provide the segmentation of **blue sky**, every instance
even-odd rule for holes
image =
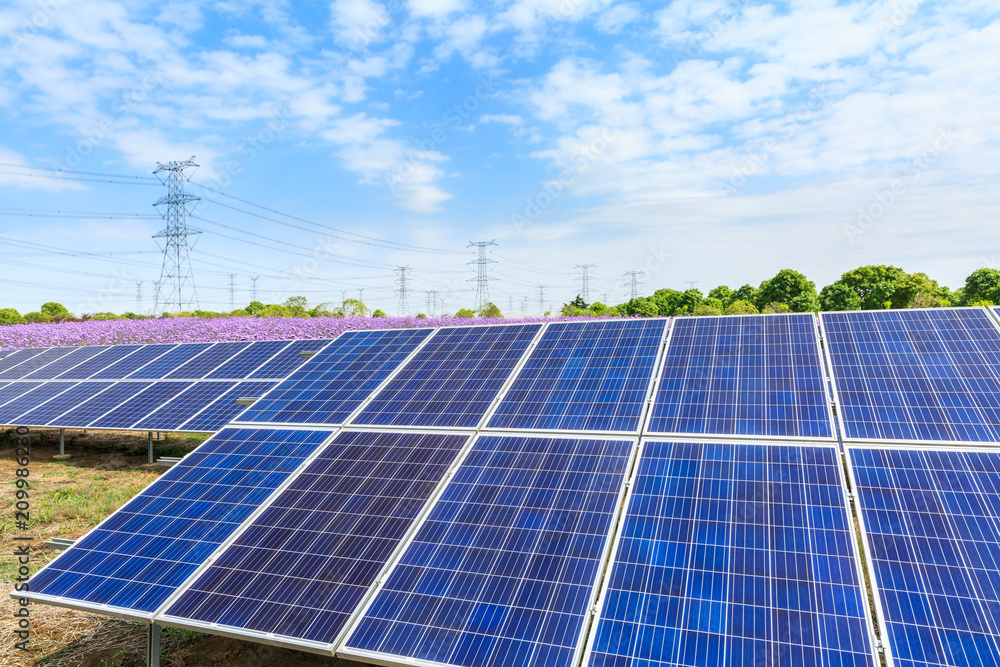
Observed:
[[[410,265],[411,312],[426,310],[429,289],[448,312],[474,303],[471,241],[494,239],[491,294],[504,311],[538,311],[538,285],[545,285],[545,307],[567,301],[580,291],[577,264],[593,264],[590,296],[618,304],[629,296],[623,273],[642,270],[641,294],[663,287],[757,284],[785,267],[802,271],[820,287],[860,264],[891,263],[957,287],[974,268],[1000,265],[997,225],[1000,166],[1000,12],[995,2],[894,0],[889,2],[734,3],[685,0],[667,4],[604,0],[520,0],[485,3],[456,0],[189,2],[14,0],[0,10],[0,235],[7,269],[0,281],[0,305],[27,311],[55,298],[75,312],[134,310],[137,281],[143,281],[143,310],[149,310],[162,259],[152,235],[164,226],[151,206],[166,190],[148,179],[157,162],[197,157],[191,193],[205,196],[190,224],[202,230],[192,255],[201,307],[229,308],[228,275],[236,274],[236,305],[248,303],[253,272],[264,302],[302,293],[314,304],[363,293],[366,304],[397,312],[393,266]],[[129,182],[53,178],[47,168],[141,177]],[[214,195],[204,185],[280,213]]]

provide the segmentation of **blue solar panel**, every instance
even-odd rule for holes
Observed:
[[[71,606],[104,605],[138,616],[147,616],[161,606],[174,591],[248,518],[297,467],[331,435],[326,432],[259,429],[225,429],[202,445],[33,577],[25,597],[43,596]]]
[[[57,418],[79,406],[90,398],[110,387],[113,383],[109,381],[86,381],[75,384],[71,382],[60,383],[66,388],[65,392],[48,401],[42,405],[16,418],[16,424],[26,426],[36,426],[41,427],[58,420]]]
[[[189,343],[176,346],[176,347],[129,375],[128,379],[161,379],[188,361],[201,354],[213,346],[213,343]]]
[[[241,379],[249,377],[255,370],[259,368],[272,357],[289,345],[289,341],[259,341],[253,343],[248,347],[207,375],[205,379]]]
[[[578,660],[634,446],[634,441],[486,436],[477,441],[354,630],[340,653],[357,655],[364,653],[374,659],[484,667],[511,665],[569,667]]]
[[[539,324],[521,325],[441,328],[414,357],[375,397],[352,422],[356,424],[456,427],[468,428],[477,426],[540,328]]]
[[[134,424],[131,428],[143,430],[169,431],[178,430],[180,426],[207,407],[217,399],[235,387],[236,382],[213,382],[199,382]]]
[[[140,420],[191,386],[193,382],[165,381],[155,383],[147,390],[120,404],[106,414],[92,422],[89,426],[94,428],[127,429]]]
[[[48,348],[35,348],[20,350],[8,353],[0,362],[0,373],[5,372],[10,369],[45,351]]]
[[[257,402],[241,417],[242,421],[261,423],[335,424],[344,422],[350,415],[431,333],[430,329],[391,330],[346,332],[304,366],[290,376],[263,400]]]
[[[948,309],[823,313],[822,317],[845,439],[957,442],[1000,442],[1000,333],[983,308]]]
[[[593,667],[647,667],[683,665],[804,665],[875,667],[876,661],[837,448],[833,446],[680,443],[645,441],[599,608],[586,664]]]
[[[238,415],[247,410],[247,406],[237,404],[237,398],[259,398],[275,387],[278,382],[258,381],[247,381],[239,384],[207,407],[191,419],[180,426],[178,430],[201,432],[208,432],[217,431],[227,424],[236,419]]]
[[[307,360],[301,357],[301,352],[319,352],[330,343],[331,339],[320,339],[316,340],[298,340],[291,343],[257,370],[250,375],[248,379],[285,379]]]
[[[848,448],[869,562],[881,614],[884,635],[895,667],[1000,665],[1000,451],[871,449]]]
[[[91,398],[83,401],[76,407],[48,423],[49,426],[56,426],[64,428],[86,428],[90,424],[116,407],[138,395],[153,385],[153,382],[118,382]]]
[[[655,368],[655,364],[667,323],[667,319],[642,319],[550,324],[488,423],[489,428],[518,429],[585,430],[638,432]]]
[[[42,385],[42,382],[11,382],[0,388],[0,408],[6,404]]]
[[[88,379],[92,375],[106,368],[143,347],[142,345],[114,345],[101,348],[102,353],[83,362],[59,375],[57,379]]]
[[[238,353],[249,346],[251,342],[221,342],[214,345],[203,353],[164,376],[169,379],[200,379],[229,360]]]
[[[34,355],[22,363],[13,366],[7,370],[0,373],[0,379],[7,379],[14,380],[23,378],[36,370],[45,366],[69,354],[79,348],[69,347],[61,347],[57,348],[50,348],[42,350],[39,354]]]
[[[0,406],[0,424],[20,424],[16,421],[18,417],[32,410],[74,386],[73,382],[60,382],[58,383],[42,383],[37,387]]]
[[[144,345],[133,353],[95,373],[87,379],[122,379],[161,356],[178,346],[171,344]]]
[[[834,437],[825,378],[813,314],[678,318],[674,321],[646,433],[664,433],[829,438]]]
[[[272,641],[288,638],[295,645],[303,641],[329,645],[331,650],[339,635],[457,457],[468,436],[443,434],[342,432],[240,536],[197,578],[167,611],[166,615],[233,629],[269,633]]]
[[[24,379],[53,379],[59,376],[66,371],[94,357],[99,355],[107,349],[107,347],[77,347],[57,360],[39,369],[24,376]]]

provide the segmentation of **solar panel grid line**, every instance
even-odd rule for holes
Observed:
[[[662,343],[653,377],[653,381],[651,385],[639,431],[640,438],[645,436],[649,429],[649,424],[652,418],[652,404],[656,396],[659,389],[666,360],[666,353],[669,348],[671,339],[674,333],[675,327],[675,318],[671,317]]]
[[[628,493],[616,529],[614,544],[612,549],[601,585],[601,593],[594,607],[595,613],[588,637],[587,646],[581,665],[585,667],[591,667],[597,650],[599,624],[605,611],[608,596],[612,591],[612,580],[615,573],[614,569],[624,540],[628,539],[635,540],[635,535],[626,535],[626,523],[637,494],[638,477],[640,473],[640,462],[648,446],[652,443],[662,444],[686,442],[672,436],[668,439],[658,435],[641,438],[635,466],[629,481]],[[852,556],[851,560],[860,589],[860,616],[864,619],[867,636],[870,645],[866,664],[876,667],[880,665],[877,647],[880,646],[876,632],[871,620],[872,616],[864,586],[865,574],[858,549],[858,536],[850,520],[853,516],[850,496],[845,482],[847,478],[840,460],[840,447],[835,443],[808,443],[804,447],[828,449],[836,456],[836,462],[832,467],[836,469],[841,507],[846,513],[847,520],[850,524],[848,544]],[[637,651],[626,656],[613,664],[623,667],[638,665],[652,667],[656,665],[681,665],[696,664],[682,658],[682,641],[679,635],[671,641],[674,660],[644,659]],[[727,437],[726,439],[711,439],[703,438],[698,441],[688,441],[692,444],[702,444],[707,446],[720,445],[775,447],[796,448],[796,444],[775,438],[750,442],[733,441]],[[744,661],[740,661],[735,654],[727,659],[713,657],[712,664],[750,664],[744,653]],[[756,654],[753,664],[779,664],[777,658],[772,656],[773,663]],[[698,463],[698,474],[695,478],[703,481],[707,478],[702,475],[706,461],[703,457]],[[806,512],[806,535],[813,535],[812,519]],[[735,524],[729,528],[729,537],[726,544],[735,544],[734,536]],[[682,499],[683,495],[667,496],[665,490],[660,492],[662,502],[669,498]],[[644,600],[636,611],[636,615],[642,614],[647,604]],[[773,579],[775,575],[773,562],[766,575]],[[776,599],[773,580],[769,594],[772,600]],[[823,593],[816,589],[813,594],[815,600],[821,599]],[[770,544],[769,552],[780,554],[781,550]],[[814,559],[819,551],[810,548],[809,553]],[[690,604],[689,596],[681,592],[685,597],[683,604]],[[728,625],[728,619],[724,617],[722,623],[723,629]],[[804,474],[799,485],[805,487],[806,481]],[[687,559],[689,567],[693,554],[693,549]],[[822,628],[817,626],[816,634],[821,636]],[[657,531],[653,529],[653,540],[662,539],[655,536]],[[812,580],[813,587],[818,588],[818,581]],[[641,642],[641,638],[633,638],[632,642]],[[839,661],[835,660],[829,664],[840,665]],[[737,480],[734,466],[733,481]],[[777,630],[772,629],[771,633],[777,636]],[[772,614],[777,605],[772,604]],[[790,664],[799,664],[793,659]],[[798,551],[787,551],[792,555]],[[805,497],[809,497],[804,487]],[[603,662],[604,666],[613,663]],[[693,572],[695,568],[687,567]],[[709,569],[705,572],[715,572]],[[890,661],[889,667],[894,667]]]
[[[643,431],[648,412],[653,398],[670,328],[668,320],[664,325],[651,371],[651,375],[642,404],[642,413],[639,417],[636,428],[631,430],[590,428],[581,429],[536,427],[524,428],[509,426],[490,426],[491,422],[498,416],[499,410],[521,378],[525,368],[532,360],[532,356],[546,336],[551,332],[568,325],[561,323],[546,323],[509,378],[502,391],[496,398],[479,426],[486,432],[496,432],[515,433],[527,435],[536,434],[619,435],[629,436],[638,435]],[[599,326],[602,320],[583,324],[588,325]],[[623,330],[622,335],[628,334]]]
[[[207,427],[217,423],[221,426],[232,423],[237,423],[239,415],[246,411],[251,406],[238,406],[235,401],[240,398],[262,398],[279,385],[279,381],[245,380],[239,382],[233,389],[214,400],[178,427],[177,432],[203,432],[217,429]]]
[[[32,356],[41,353],[44,348],[29,349],[17,350],[9,353],[0,359],[0,374],[7,371],[22,363]]]
[[[172,350],[178,347],[178,344],[167,343],[144,344],[131,353],[109,365],[96,371],[86,379],[110,379],[122,381],[132,374],[166,355]]]
[[[62,394],[68,391],[78,383],[74,382],[56,383],[38,380],[40,385],[3,404],[0,408],[0,423],[22,426],[28,426],[17,421],[20,417],[48,403]]]
[[[148,387],[112,408],[90,423],[86,428],[104,428],[114,430],[131,430],[132,425],[151,415],[166,403],[192,388],[195,383],[188,381],[152,381]],[[134,408],[135,412],[119,415],[119,412],[130,406]],[[129,420],[137,415],[139,420]]]
[[[252,343],[250,346],[239,352],[222,365],[206,375],[204,379],[243,380],[248,378],[259,369],[264,367],[282,353],[290,345],[292,341],[282,341],[265,341]],[[271,343],[275,344],[274,351],[269,355],[259,360],[253,361],[251,369],[238,374],[220,374],[224,368],[235,364],[240,361],[240,357],[254,357],[254,348],[260,343],[266,344]]]
[[[176,396],[155,407],[150,413],[135,421],[127,430],[145,430],[177,432],[178,428],[224,395],[239,383],[235,381],[212,380],[208,381],[199,380]],[[200,405],[207,400],[208,404]]]
[[[404,398],[408,395],[427,393],[430,377],[424,377],[433,366],[431,358],[423,359],[418,358],[426,349],[440,343],[442,349],[438,351],[439,361],[443,361],[450,356],[454,357],[466,353],[465,357],[456,361],[466,361],[471,357],[463,346],[477,331],[508,328],[521,329],[527,332],[536,327],[534,334],[525,344],[525,349],[539,339],[548,322],[514,322],[510,323],[467,326],[456,325],[436,328],[420,350],[416,350],[408,361],[398,366],[394,375],[378,390],[369,395],[367,406],[360,408],[344,425],[373,426],[402,426],[427,427],[454,431],[479,430],[485,423],[488,410],[498,392],[493,393],[491,403],[487,403],[477,422],[468,424],[436,424],[396,422],[384,423],[387,414],[401,415],[416,399]],[[439,378],[435,387],[457,384],[467,393],[475,391],[475,384],[470,388],[471,377],[455,379],[469,370],[459,364],[447,370],[447,377]],[[498,391],[515,376],[511,370],[528,357],[522,348],[520,355],[504,376]],[[432,414],[437,421],[446,416],[444,412],[432,413],[425,409],[426,405],[418,410],[420,414]],[[436,401],[454,405],[461,404],[453,396]],[[454,333],[467,339],[449,342],[447,335]],[[381,402],[389,404],[383,406],[384,410],[375,410],[369,415],[369,409]],[[501,351],[495,355],[499,360],[498,366],[505,361],[505,350]],[[508,342],[507,350],[514,349],[520,344],[516,339]],[[395,387],[396,382],[403,374],[412,374]],[[481,402],[473,398],[465,401],[466,406]],[[477,368],[476,372],[497,371],[496,365],[493,369]],[[458,422],[464,416],[473,416],[474,412],[468,411],[459,416]],[[439,363],[431,373],[438,372],[443,364]],[[388,395],[394,388],[398,390],[392,396]],[[414,417],[413,412],[407,412],[408,418]]]
[[[355,622],[359,620],[380,586],[388,576],[420,528],[456,471],[472,449],[476,436],[470,433],[458,454],[380,571],[375,581],[355,608],[354,612],[334,639],[328,643],[298,638],[283,638],[278,635],[245,628],[237,628],[167,614],[172,604],[197,581],[197,576],[192,577],[174,599],[164,606],[155,621],[167,626],[196,631],[205,631],[238,639],[250,639],[256,642],[330,656],[334,655],[337,648],[343,644]],[[324,449],[343,433],[388,433],[441,435],[441,430],[417,428],[400,428],[340,427],[335,432],[335,438],[330,440],[316,453],[316,457],[321,456]],[[234,543],[249,529],[253,522],[249,520],[232,538],[225,548]],[[205,571],[225,549],[221,548],[197,575]],[[296,478],[309,467],[306,466],[296,473]],[[269,505],[278,498],[280,494],[269,499]],[[295,480],[289,480],[287,488],[293,484]]]
[[[843,418],[843,411],[839,396],[834,373],[834,368],[829,341],[823,318],[820,313],[818,320],[819,335],[822,342],[821,347],[827,375],[827,385],[829,389],[834,421],[836,428],[835,434],[841,443],[841,451],[844,451],[847,434]],[[851,488],[855,488],[852,481]]]
[[[63,357],[80,348],[76,347],[52,347],[43,349],[40,353],[24,360],[24,362],[16,365],[0,373],[0,379],[13,380],[23,379],[27,376],[57,361]]]
[[[129,373],[125,379],[141,380],[145,379],[154,380],[162,380],[170,372],[210,350],[217,343],[211,342],[201,342],[197,343],[183,343],[175,345],[147,363]]]
[[[613,543],[611,531],[619,528],[630,478],[637,460],[638,436],[624,437],[601,433],[594,435],[571,435],[564,438],[559,438],[550,434],[479,431],[467,446],[467,450],[446,479],[433,503],[428,505],[420,522],[416,525],[408,541],[399,551],[395,559],[370,592],[366,603],[360,607],[335,651],[337,657],[348,660],[355,659],[374,664],[390,667],[402,665],[417,667],[452,667],[458,663],[439,662],[401,655],[394,655],[348,646],[375,602],[378,594],[391,579],[396,569],[400,567],[408,548],[412,546],[447,490],[447,484],[452,482],[455,474],[474,450],[478,441],[484,438],[498,439],[506,437],[559,440],[631,443],[623,477],[619,486],[612,516],[612,527],[605,533],[598,571],[591,584],[582,626],[579,631],[573,657],[568,665],[578,665],[584,652],[604,575],[604,568],[609,567]],[[524,510],[526,499],[521,501],[520,509]],[[484,523],[481,527],[490,527]],[[524,487],[529,490],[535,487]]]
[[[109,388],[115,382],[109,381],[69,381],[63,383],[67,385],[67,390],[34,408],[23,413],[13,420],[19,426],[34,428],[43,428],[63,414],[68,412],[88,398],[100,393]],[[55,384],[52,380],[46,384]]]
[[[1000,409],[996,405],[1000,391],[1000,357],[996,349],[1000,342],[1000,332],[994,318],[983,307],[954,307],[948,308],[820,313],[820,319],[838,403],[837,415],[844,441],[864,443],[966,445],[1000,441]],[[843,340],[831,344],[831,327],[841,327]],[[834,346],[841,345],[842,364],[836,366]],[[864,369],[882,370],[881,375]],[[917,319],[922,312],[930,317]],[[857,421],[865,416],[871,421]]]
[[[292,340],[276,354],[261,365],[244,379],[249,380],[283,380],[291,375],[301,367],[308,360],[302,358],[302,352],[311,352],[315,355],[323,351],[337,339],[302,339]]]
[[[154,383],[150,381],[129,382],[121,381],[109,381],[109,386],[91,397],[68,409],[57,417],[46,424],[46,427],[87,428],[91,423],[142,392],[152,387]]]
[[[144,345],[136,344],[127,345],[108,345],[101,353],[66,370],[54,379],[58,380],[87,380],[94,374],[116,362],[138,351]]]
[[[25,375],[23,379],[33,379],[52,380],[57,378],[89,360],[98,357],[108,350],[111,346],[81,346],[75,348],[68,354],[37,370]]]
[[[925,491],[912,478],[899,485],[897,470],[892,464],[883,466],[895,497],[881,510],[868,504],[864,491],[857,481],[857,468],[866,466],[863,460],[864,452],[910,452],[924,455],[947,454],[998,456],[997,448],[944,445],[936,443],[883,445],[862,443],[845,443],[849,479],[858,499],[857,518],[862,538],[868,550],[865,566],[870,579],[877,620],[883,632],[882,642],[888,667],[945,666],[973,664],[997,664],[1000,657],[1000,630],[996,610],[998,591],[985,589],[992,582],[978,578],[976,570],[996,571],[998,566],[988,567],[981,554],[973,556],[963,542],[962,532],[956,524],[956,518],[946,511],[942,502],[942,512],[934,512],[934,500],[941,500],[946,493],[935,478],[935,472],[948,472],[924,464],[915,470],[933,482],[932,499],[921,500],[919,509],[907,509],[901,502],[901,493]],[[957,635],[956,628],[974,632],[972,625],[959,619],[959,613],[968,609],[948,607],[946,597],[972,602],[976,610],[978,633],[987,635],[986,648],[993,646],[992,656],[958,656],[953,653],[970,647]],[[926,549],[915,543],[918,536],[926,541],[935,540],[942,543],[936,548],[951,555],[946,563],[962,581],[951,581],[939,591],[940,583],[928,581],[926,569],[942,566],[939,553],[926,557]],[[902,586],[919,582],[919,590],[895,589],[879,575],[879,563],[892,561],[896,567],[916,570]],[[872,529],[867,520],[868,511],[901,514],[896,535],[887,535],[883,528]],[[909,554],[896,552],[897,559],[886,559],[885,547],[873,544],[875,534],[897,539],[904,538]],[[918,632],[933,633],[928,637],[905,633],[915,646],[897,647],[893,631],[909,625]],[[985,506],[987,523],[993,527],[993,539],[986,543],[995,546],[1000,535],[1000,518],[995,501],[992,508]],[[974,474],[973,487],[962,487],[962,492],[986,498],[994,496],[1000,488],[985,489]],[[917,526],[907,514],[926,514],[926,520],[940,516],[944,522],[930,526]],[[896,614],[890,614],[884,588],[893,594]],[[907,597],[908,617],[901,618],[898,614],[901,601]],[[962,502],[964,512],[974,513],[976,502]],[[972,650],[984,649],[984,644],[972,644]],[[986,468],[975,469],[970,467],[969,472],[988,472]],[[992,472],[996,473],[1000,467],[995,462]],[[910,554],[918,554],[917,558],[905,559]],[[927,616],[918,622],[917,617],[922,613]],[[954,550],[947,545],[948,540],[953,542]]]
[[[249,347],[253,343],[246,341],[227,341],[225,342],[215,342],[212,346],[190,360],[178,365],[177,368],[167,373],[163,379],[182,379],[201,380],[216,369],[228,362],[234,357]]]
[[[9,592],[12,598],[25,597],[32,600],[76,610],[90,610],[128,620],[152,623],[159,612],[165,609],[187,584],[220,553],[223,548],[231,542],[231,537],[221,543],[195,571],[177,587],[173,594],[155,610],[147,612],[143,611],[47,594],[29,590]],[[316,446],[310,455],[298,465],[240,525],[236,532],[244,529],[246,524],[253,521],[291,482],[325,447],[336,434],[336,430],[320,428],[305,429],[289,428],[273,429],[265,427],[254,429],[232,429],[236,431],[295,431],[328,432],[323,442]],[[145,493],[165,477],[161,476],[156,479],[91,529],[88,533],[79,539],[78,543],[136,505],[146,502]],[[31,576],[37,577],[47,570],[56,568],[60,561],[71,554],[72,548],[62,551]],[[213,443],[211,438],[197,448],[188,453],[174,466],[167,473],[181,469],[186,459],[198,454],[199,450]]]

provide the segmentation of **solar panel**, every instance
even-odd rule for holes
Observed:
[[[638,432],[667,323],[667,319],[643,319],[550,324],[487,424],[491,429],[544,429],[549,430]]]
[[[45,351],[45,348],[38,348],[34,349],[27,349],[14,351],[9,353],[0,360],[0,373],[5,372],[31,358]]]
[[[291,343],[249,376],[248,379],[283,379],[287,377],[307,360],[301,357],[302,352],[318,352],[325,348],[331,341],[330,339],[319,339],[315,340],[298,340]]]
[[[92,397],[83,401],[77,406],[49,422],[47,426],[57,426],[63,428],[85,428],[102,416],[151,387],[155,383],[151,382],[118,382]]]
[[[67,347],[44,349],[38,354],[32,356],[21,363],[13,366],[7,370],[0,373],[0,379],[6,379],[15,380],[23,378],[34,371],[47,365],[72,352],[79,348]]]
[[[145,417],[130,427],[134,429],[164,431],[174,431],[220,397],[234,388],[237,383],[212,381],[213,382],[198,382]]]
[[[270,641],[331,651],[339,635],[415,521],[468,439],[465,435],[411,433],[343,432],[336,437],[262,514],[187,588],[159,620],[188,627],[210,626],[213,631],[258,637],[265,632]]]
[[[238,353],[249,346],[251,342],[219,342],[193,359],[181,365],[164,377],[171,379],[200,379],[229,360]]]
[[[886,449],[847,447],[871,577],[892,666],[909,667],[1000,664],[1000,451],[932,449]]]
[[[344,422],[351,414],[431,333],[431,329],[404,329],[396,330],[346,332],[313,358],[310,363],[292,374],[264,399],[256,403],[241,417],[242,421],[260,423],[338,424]]]
[[[203,353],[214,345],[213,343],[190,343],[177,346],[129,375],[128,379],[161,379],[184,363]]]
[[[478,425],[526,350],[541,328],[539,324],[441,328],[351,422],[357,424],[396,426],[452,427],[470,428]]]
[[[67,390],[34,409],[14,418],[13,422],[21,426],[42,427],[55,420],[63,414],[75,408],[88,399],[110,387],[114,383],[110,381],[86,381],[76,384],[70,382],[60,383]]]
[[[838,414],[846,440],[881,440],[955,442],[1000,442],[1000,332],[983,308],[943,309],[828,313],[821,314],[838,404]]]
[[[203,444],[30,579],[30,591],[18,594],[36,600],[53,601],[66,606],[109,611],[132,617],[149,618],[203,562],[331,435],[327,432],[265,429],[225,429]]]
[[[11,382],[0,388],[0,408],[19,397],[44,384],[40,382]]]
[[[621,499],[635,441],[623,440],[480,436],[337,655],[408,664],[498,667],[509,665],[568,667],[579,659],[593,601]]]
[[[71,348],[71,351],[55,361],[39,369],[24,376],[24,379],[52,379],[58,377],[64,372],[104,352],[108,348],[104,347],[94,347],[89,346],[83,347]]]
[[[127,429],[174,397],[189,388],[193,383],[189,382],[164,381],[155,383],[148,389],[136,395],[132,398],[118,405],[114,409],[95,420],[87,426],[94,428],[121,429]]]
[[[264,381],[249,381],[240,383],[234,388],[209,405],[195,416],[180,426],[178,430],[197,432],[208,432],[217,431],[235,419],[243,412],[248,409],[246,405],[240,405],[236,402],[238,398],[259,398],[275,387],[279,383]]]
[[[814,315],[794,314],[677,318],[673,324],[646,433],[813,438],[834,438],[833,426]]]
[[[73,382],[43,383],[29,391],[24,393],[0,406],[0,424],[15,424],[17,418],[21,415],[38,407],[44,403],[74,386]]]
[[[284,348],[289,345],[289,341],[259,341],[253,343],[226,362],[207,375],[205,379],[241,379],[249,377],[251,373],[260,367]]]
[[[75,379],[79,380],[88,379],[92,375],[106,368],[143,347],[142,345],[115,345],[104,347],[102,353],[79,364],[59,375],[57,379]]]
[[[171,344],[155,344],[144,346],[120,360],[109,365],[91,375],[88,379],[123,379],[132,373],[178,346]]]
[[[836,445],[680,443],[644,440],[639,460],[584,664],[594,667],[655,667],[661,665],[806,665],[875,667],[877,663],[868,624],[866,602]]]

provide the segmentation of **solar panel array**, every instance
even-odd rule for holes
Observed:
[[[205,526],[169,507],[145,522],[182,521],[166,532],[118,539],[122,550],[88,557],[73,547],[37,576],[43,586],[66,586],[41,599],[79,608],[106,609],[107,593],[122,615],[390,665],[532,665],[642,667],[661,665],[757,664],[878,665],[876,641],[830,403],[836,403],[880,627],[890,665],[1000,665],[1000,449],[960,449],[949,443],[995,443],[1000,432],[1000,326],[984,308],[822,314],[819,332],[812,316],[797,314],[677,319],[666,342],[664,320],[591,321],[346,334],[283,381],[251,410],[236,416],[226,432],[315,433],[316,445],[247,515],[233,515],[232,529],[173,583],[134,574],[142,538],[183,539],[187,518]],[[158,385],[164,382],[91,377],[0,381],[0,411],[47,395],[49,382],[67,385],[35,408],[42,419],[86,393],[115,405],[86,419],[113,419],[127,398],[111,393],[123,384]],[[173,400],[218,394],[205,383],[238,381],[209,372],[168,381],[187,385]],[[68,359],[35,351],[20,360],[33,374]],[[137,606],[155,585],[170,589],[154,610]],[[252,347],[233,347],[221,362],[238,368]],[[155,407],[176,422],[185,417],[183,402]],[[17,368],[16,354],[0,360],[0,375]],[[127,521],[128,505],[107,520],[112,528]],[[194,460],[191,473],[211,478],[215,471]],[[111,349],[79,362],[90,367]],[[828,392],[824,348],[834,390]]]
[[[322,350],[330,340],[276,341],[74,347],[20,350],[0,359],[0,373],[5,379],[7,392],[0,393],[0,424],[36,427],[130,429],[165,431],[218,431],[247,408],[236,403],[237,398],[258,398],[266,393],[305,362],[300,352]]]

